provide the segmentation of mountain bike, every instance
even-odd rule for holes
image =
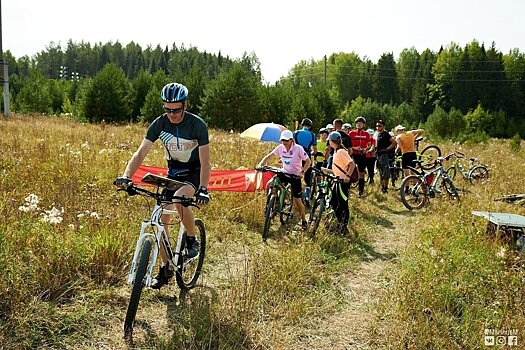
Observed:
[[[267,191],[267,197],[264,216],[264,223],[262,235],[263,240],[267,240],[272,220],[273,220],[278,214],[282,225],[286,225],[293,216],[293,198],[290,184],[285,184],[280,180],[280,176],[283,176],[291,178],[300,178],[300,176],[286,173],[281,169],[269,166],[264,166],[256,169],[255,170],[266,172],[269,171],[275,174],[271,181],[273,181]]]
[[[310,214],[306,232],[308,236],[314,236],[318,228],[324,213],[328,211],[332,194],[332,187],[334,183],[341,180],[334,176],[330,169],[322,168],[321,170],[314,168],[313,172],[322,180],[317,182],[317,188],[316,195],[311,206]],[[328,221],[332,221],[329,218]]]
[[[478,159],[474,157],[469,158],[469,164],[468,168],[465,168],[460,160],[466,158],[466,155],[463,153],[455,150],[453,153],[455,160],[452,166],[449,167],[446,171],[449,177],[453,180],[455,180],[455,178],[458,173],[462,175],[463,180],[468,181],[473,184],[485,184],[489,179],[489,168],[485,164],[479,163]]]
[[[148,173],[142,178],[142,182],[155,186],[156,191],[150,191],[139,187],[131,183],[119,191],[124,191],[131,195],[139,195],[154,199],[155,203],[149,220],[142,222],[139,236],[136,245],[128,276],[127,283],[132,285],[132,289],[124,324],[124,336],[131,336],[141,294],[144,287],[150,287],[153,279],[153,271],[157,261],[161,242],[164,243],[169,262],[174,267],[177,284],[183,291],[194,287],[199,277],[204,261],[206,241],[205,225],[201,219],[195,218],[195,223],[197,230],[197,238],[200,243],[200,251],[198,255],[190,259],[186,257],[187,252],[185,247],[186,239],[186,232],[176,210],[170,210],[165,207],[171,204],[180,204],[186,207],[190,206],[198,208],[195,199],[182,196],[173,196],[173,200],[168,200],[163,193],[162,189],[176,190],[187,183]],[[176,215],[180,225],[175,248],[173,250],[161,220],[162,214]]]
[[[443,161],[449,159],[451,155],[446,156],[448,157],[438,157],[435,162],[437,167],[431,171],[419,170],[412,167],[409,167],[416,175],[410,175],[404,178],[401,184],[400,193],[401,200],[406,208],[410,210],[415,209],[420,209],[428,202],[430,198],[434,198],[438,194],[442,193],[444,188],[449,197],[455,200],[459,201],[459,193],[452,180],[449,178],[443,165]],[[415,162],[421,164],[421,161],[417,160]]]

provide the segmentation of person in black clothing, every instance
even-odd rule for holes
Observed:
[[[376,148],[377,166],[379,170],[381,179],[381,191],[386,194],[388,190],[388,184],[390,176],[389,157],[389,152],[395,149],[397,145],[397,141],[391,136],[389,132],[385,130],[385,124],[383,120],[377,120],[376,123],[377,137],[376,144],[377,142]]]

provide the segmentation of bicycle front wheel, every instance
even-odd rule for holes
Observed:
[[[457,170],[455,166],[450,166],[446,171],[447,175],[451,180],[455,180],[456,174],[457,174]]]
[[[307,229],[307,233],[308,235],[313,237],[315,234],[317,229],[318,229],[321,219],[323,213],[325,209],[325,205],[326,205],[324,196],[320,196],[320,198],[316,199],[312,207],[312,211],[311,211],[308,223]]]
[[[293,198],[291,190],[291,185],[287,184],[284,190],[285,192],[283,196],[281,206],[282,204],[280,215],[280,221],[283,225],[287,224],[293,215],[292,209],[293,207]]]
[[[401,200],[405,207],[410,210],[416,209],[420,209],[426,204],[427,198],[428,189],[426,185],[423,180],[419,177],[415,175],[409,175],[403,179],[400,190],[400,194]]]
[[[182,240],[181,250],[179,254],[178,270],[176,274],[176,280],[179,287],[183,290],[190,289],[194,287],[200,275],[204,260],[206,248],[206,240],[205,225],[201,219],[195,218],[195,226],[197,230],[196,237],[200,245],[199,249],[199,253],[196,257],[189,259],[185,256],[185,251],[186,233]]]
[[[489,168],[483,165],[477,165],[470,170],[468,176],[469,179],[472,184],[484,184],[488,182],[489,178]]]
[[[135,277],[132,290],[130,299],[127,310],[124,326],[124,330],[125,336],[131,336],[138,306],[142,290],[144,286],[144,279],[149,262],[152,248],[152,243],[150,240],[146,240],[143,245],[141,251],[139,255],[139,262],[135,273]]]
[[[429,145],[422,150],[418,157],[418,159],[422,162],[421,165],[422,169],[427,170],[429,170],[435,168],[435,162],[441,155],[441,151],[439,147],[435,145]]]
[[[459,201],[460,197],[459,198],[459,193],[452,180],[448,178],[444,178],[446,179],[443,179],[443,185],[447,193],[451,199]]]
[[[276,198],[274,194],[271,194],[266,204],[265,213],[264,223],[262,235],[263,240],[266,240],[269,235],[269,231],[272,219],[273,219],[275,208],[275,202]]]

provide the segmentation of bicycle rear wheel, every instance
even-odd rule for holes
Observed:
[[[152,248],[152,243],[150,240],[146,240],[143,245],[141,251],[139,255],[139,262],[136,269],[135,276],[129,303],[128,306],[124,326],[124,332],[125,336],[131,336],[138,306],[142,290],[144,286],[144,279],[149,262]]]
[[[293,207],[293,198],[291,190],[291,186],[292,185],[288,184],[281,190],[285,190],[284,196],[282,202],[282,206],[280,214],[280,221],[283,225],[287,224],[293,215],[292,209]]]
[[[429,170],[435,168],[435,162],[437,158],[441,156],[441,151],[439,147],[435,145],[429,145],[422,150],[418,157],[418,160],[422,161],[421,165],[422,169],[427,170]]]
[[[200,275],[204,260],[206,248],[206,240],[205,225],[201,219],[195,218],[195,225],[197,230],[196,237],[200,244],[199,253],[197,257],[190,259],[186,259],[185,253],[186,233],[182,240],[181,250],[179,253],[179,260],[178,265],[180,268],[176,274],[176,280],[179,287],[183,290],[190,289],[194,287]]]
[[[426,185],[423,180],[419,177],[415,175],[409,175],[403,179],[400,190],[400,194],[401,200],[405,207],[410,210],[416,209],[420,209],[426,204],[427,198],[428,189]],[[406,188],[412,186],[407,193]]]
[[[308,235],[313,237],[315,234],[318,228],[326,205],[324,196],[320,196],[320,198],[317,198],[313,204],[308,223],[307,230]]]
[[[267,201],[265,211],[265,216],[263,229],[262,236],[263,240],[266,240],[269,234],[270,225],[274,215],[275,209],[275,202],[276,198],[275,194],[271,194]]]
[[[489,178],[489,168],[484,165],[477,165],[470,170],[468,176],[469,179],[472,184],[484,184],[488,182]]]

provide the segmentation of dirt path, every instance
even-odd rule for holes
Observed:
[[[372,327],[387,327],[387,325],[378,325],[373,323],[377,320],[376,305],[389,283],[389,277],[397,270],[396,263],[413,235],[414,216],[406,211],[388,213],[385,218],[391,225],[379,229],[373,234],[367,235],[370,246],[355,268],[342,275],[339,279],[339,283],[348,302],[338,311],[328,316],[321,321],[313,319],[311,327],[308,332],[309,336],[303,339],[300,345],[302,349],[334,350],[343,349],[377,349],[382,339],[372,339]],[[369,344],[374,341],[374,346]]]

